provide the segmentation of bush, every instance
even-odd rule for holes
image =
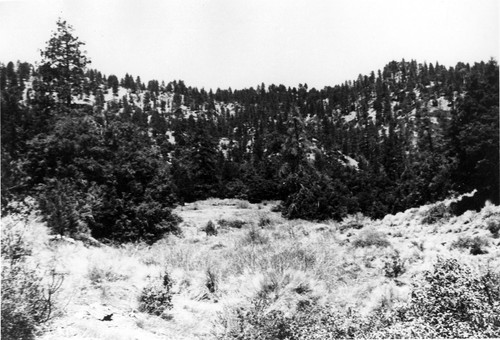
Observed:
[[[336,311],[326,306],[309,306],[293,314],[287,314],[279,310],[266,310],[267,305],[255,299],[250,306],[237,308],[234,312],[232,323],[225,323],[224,335],[218,338],[227,339],[250,340],[264,340],[329,340],[345,338],[362,338],[366,336],[373,325],[369,323],[369,319],[365,319],[354,313]]]
[[[213,269],[209,268],[206,271],[206,276],[205,285],[209,292],[209,293],[214,294],[216,293],[218,289],[219,281],[217,273],[216,273]]]
[[[240,200],[236,203],[236,207],[239,209],[250,209],[251,207],[250,203],[248,201]]]
[[[142,240],[150,244],[154,243],[160,239],[167,233],[178,235],[182,234],[179,224],[182,220],[162,203],[148,199],[141,202],[130,202],[124,199],[111,198],[110,196],[106,196],[110,200],[104,200],[100,206],[94,208],[95,222],[90,225],[93,236],[99,239],[111,240],[119,242],[132,242],[138,240]],[[109,220],[113,222],[105,223]]]
[[[352,242],[353,246],[357,248],[364,247],[374,246],[379,247],[387,247],[391,245],[385,234],[374,230],[366,230],[360,233],[356,239]]]
[[[390,311],[377,311],[369,316],[371,326],[367,338],[485,338],[498,337],[500,333],[500,288],[498,284],[500,276],[488,270],[484,273],[477,272],[453,259],[439,259],[432,270],[425,271],[421,280],[414,283],[413,291],[409,302]]]
[[[290,322],[284,317],[282,312],[278,311],[273,311],[265,314],[259,306],[253,305],[246,308],[237,308],[232,316],[231,324],[223,320],[219,321],[224,324],[224,333],[218,336],[219,339],[252,340],[258,339],[267,340],[289,339],[292,340],[290,328]]]
[[[100,239],[124,242],[142,240],[152,244],[168,232],[178,233],[179,218],[170,212],[176,200],[169,169],[162,157],[159,148],[152,148],[150,138],[139,130],[133,123],[123,120],[119,116],[109,115],[105,124],[81,110],[73,110],[58,118],[53,129],[49,134],[39,134],[28,142],[28,150],[23,168],[29,179],[28,188],[39,188],[37,197],[42,211],[49,225],[55,232],[63,234],[72,234],[89,229],[93,237]]]
[[[487,223],[487,229],[490,231],[494,238],[498,238],[499,237],[500,227],[500,222],[497,220],[489,220]]]
[[[434,205],[426,211],[424,216],[422,220],[422,223],[427,224],[432,224],[437,222],[445,218],[449,218],[451,216],[450,212],[450,208],[448,207],[443,203],[439,203],[439,204]]]
[[[230,198],[238,198],[245,199],[247,196],[248,189],[246,185],[240,180],[234,180],[232,181],[226,182],[221,186],[221,190],[220,190],[223,197]]]
[[[500,275],[491,272],[479,273],[453,259],[439,259],[432,270],[424,272],[421,281],[415,282],[410,301],[391,310],[382,307],[365,316],[354,310],[335,310],[330,307],[312,303],[292,312],[272,309],[272,305],[276,298],[271,292],[278,292],[283,289],[278,281],[274,280],[265,285],[260,293],[249,305],[240,307],[234,310],[230,318],[222,320],[223,332],[218,338],[224,339],[263,340],[279,339],[298,340],[311,340],[349,338],[483,338],[499,337],[500,330]]]
[[[77,238],[81,235],[86,235],[90,234],[87,224],[93,220],[91,205],[95,203],[90,195],[83,193],[73,184],[66,180],[57,180],[53,179],[48,181],[50,183],[38,186],[39,196],[39,206],[41,211],[44,216],[48,226],[53,233],[70,237]]]
[[[363,222],[364,218],[363,214],[359,213],[356,213],[358,214],[348,216],[348,217],[344,218],[340,226],[340,231],[343,231],[347,229],[353,229],[358,230],[363,228],[364,227],[364,223]]]
[[[90,267],[87,275],[90,280],[92,284],[99,284],[105,282],[114,282],[127,279],[127,276],[117,273],[112,266],[105,267],[101,265],[95,265],[95,264]]]
[[[267,216],[261,216],[259,219],[258,226],[263,228],[264,227],[268,226],[272,224],[272,220]]]
[[[56,296],[63,282],[63,276],[52,269],[47,274],[29,264],[27,260],[31,253],[31,245],[25,241],[22,231],[14,229],[12,225],[4,224],[2,230],[2,245],[1,249],[2,259],[1,330],[1,338],[8,339],[34,339],[40,325],[50,320],[56,312]]]
[[[303,173],[299,174],[291,174],[286,180],[282,187],[283,194],[286,198],[282,203],[282,215],[286,218],[291,219],[322,220],[326,220],[331,219],[340,220],[352,212],[357,208],[356,203],[350,191],[345,185],[337,179],[333,180],[327,176],[314,173],[310,174]]]
[[[395,251],[391,256],[391,257],[384,265],[384,273],[386,277],[392,278],[396,278],[403,274],[406,270],[404,261],[402,260],[398,251]]]
[[[297,245],[285,248],[278,252],[272,254],[269,258],[269,263],[270,267],[279,272],[283,272],[287,269],[293,268],[305,271],[311,269],[315,264],[317,259],[314,253],[303,248],[301,248],[297,243]]]
[[[220,227],[224,228],[226,227],[230,228],[241,229],[245,224],[246,226],[247,222],[240,220],[229,220],[221,219],[216,222],[218,223]]]
[[[210,219],[207,224],[202,230],[202,231],[206,232],[206,235],[209,236],[215,236],[219,233],[218,232],[214,224]]]
[[[41,276],[37,272],[30,269],[21,264],[17,264],[12,267],[2,267],[2,293],[1,316],[1,337],[5,339],[33,339],[38,326],[47,321],[47,306],[41,281]]]
[[[421,336],[432,338],[438,337],[453,338],[461,338],[470,337],[475,338],[496,337],[500,336],[500,285],[500,275],[488,271],[483,274],[475,272],[465,265],[461,264],[455,259],[439,259],[433,270],[424,273],[423,282],[415,286],[410,303],[404,312],[404,321],[416,322],[430,328],[429,333]]]
[[[260,230],[254,227],[252,227],[246,234],[243,239],[243,244],[248,244],[261,245],[266,244],[269,242],[269,238],[263,234]]]
[[[487,239],[477,236],[473,238],[468,236],[461,236],[455,241],[451,244],[451,248],[469,249],[472,255],[478,255],[485,254],[488,252],[482,248],[489,245]]]
[[[160,316],[166,311],[172,308],[173,306],[171,302],[172,296],[171,287],[172,289],[172,281],[170,275],[167,273],[165,273],[162,280],[161,284],[156,283],[150,284],[144,288],[141,294],[139,301],[139,311],[158,316]]]

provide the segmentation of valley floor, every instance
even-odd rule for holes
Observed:
[[[32,235],[35,260],[42,266],[64,273],[64,282],[57,298],[61,314],[48,324],[39,339],[219,339],[228,336],[237,308],[246,305],[265,292],[271,297],[269,309],[292,315],[301,303],[335,306],[336,310],[355,310],[362,315],[408,302],[414,282],[423,271],[432,269],[438,258],[456,258],[474,268],[486,268],[500,273],[500,241],[486,226],[500,221],[500,207],[487,204],[481,212],[468,212],[461,216],[432,218],[432,206],[425,206],[379,220],[371,220],[361,215],[350,217],[341,222],[314,223],[300,220],[288,221],[272,210],[276,202],[252,204],[245,201],[210,199],[178,207],[175,211],[182,219],[182,236],[169,236],[150,246],[140,243],[119,246],[88,246],[79,241],[50,239],[44,223],[31,221],[27,233]],[[145,286],[160,282],[167,271],[172,283],[172,308],[157,316],[139,312],[139,298]],[[476,238],[483,241],[481,245],[484,254],[472,255],[470,249],[459,242]],[[216,228],[216,235],[207,235],[205,228],[211,220]],[[113,314],[110,321],[101,321],[105,316]],[[14,222],[4,221],[4,226]]]

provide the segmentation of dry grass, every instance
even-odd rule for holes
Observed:
[[[365,314],[406,301],[409,296],[413,278],[424,270],[432,268],[438,256],[454,256],[476,266],[487,265],[493,268],[500,267],[500,243],[488,229],[488,225],[500,220],[500,208],[489,204],[479,213],[469,213],[428,224],[422,223],[430,206],[411,210],[374,221],[358,214],[340,223],[330,222],[320,224],[303,221],[286,221],[270,210],[274,203],[256,205],[238,200],[210,199],[177,208],[176,212],[183,218],[183,237],[168,236],[151,246],[140,243],[124,245],[120,247],[88,247],[79,242],[74,243],[38,241],[36,257],[44,262],[56,258],[58,266],[67,273],[63,294],[66,304],[66,316],[56,319],[42,339],[66,338],[83,339],[216,339],[214,331],[222,320],[229,320],[232,309],[245,304],[259,296],[271,299],[273,309],[291,313],[301,304],[335,305],[339,308],[353,308]],[[138,299],[143,288],[153,279],[165,272],[169,273],[173,281],[172,309],[163,317],[150,316],[138,311]],[[488,239],[487,254],[475,256],[468,251],[451,245],[460,237],[480,237]],[[214,222],[222,220],[244,222],[241,228],[224,228]],[[217,235],[209,236],[202,230],[210,220],[218,227]],[[357,240],[375,240],[381,241],[373,246],[358,246]],[[113,321],[99,321],[103,316],[114,312]],[[44,227],[39,223],[35,226],[38,230]],[[25,237],[38,240],[31,234]]]

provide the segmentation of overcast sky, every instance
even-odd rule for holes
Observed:
[[[84,42],[93,67],[108,75],[114,74],[121,78],[127,73],[140,76],[143,81],[153,79],[169,81],[182,78],[189,86],[212,88],[238,88],[255,86],[261,83],[291,86],[306,83],[311,87],[322,88],[327,85],[335,85],[379,69],[392,60],[412,59],[453,66],[459,61],[469,62],[486,61],[492,57],[498,60],[499,50],[499,13],[498,0],[240,0],[94,0],[52,0],[12,1],[0,0],[0,63],[19,60],[33,62],[40,60],[39,50],[43,49],[53,30],[58,17],[65,19],[74,27],[76,35]]]

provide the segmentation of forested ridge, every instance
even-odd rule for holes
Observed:
[[[170,212],[176,204],[212,197],[247,199],[251,201],[282,200],[280,208],[284,217],[314,220],[337,219],[359,212],[374,218],[477,189],[475,198],[457,210],[482,206],[486,200],[499,204],[499,68],[495,60],[449,66],[412,60],[392,61],[379,70],[335,86],[316,89],[304,84],[294,87],[260,84],[256,88],[207,90],[189,86],[180,80],[167,83],[156,80],[142,81],[139,77],[106,75],[90,67],[90,61],[81,48],[82,44],[66,22],[60,20],[37,65],[21,62],[0,64],[2,167],[2,212],[7,213],[19,206],[11,204],[29,196],[34,198],[52,229],[61,234],[90,234],[96,238],[120,241],[144,240],[154,242],[166,232],[177,232],[178,218]]]

